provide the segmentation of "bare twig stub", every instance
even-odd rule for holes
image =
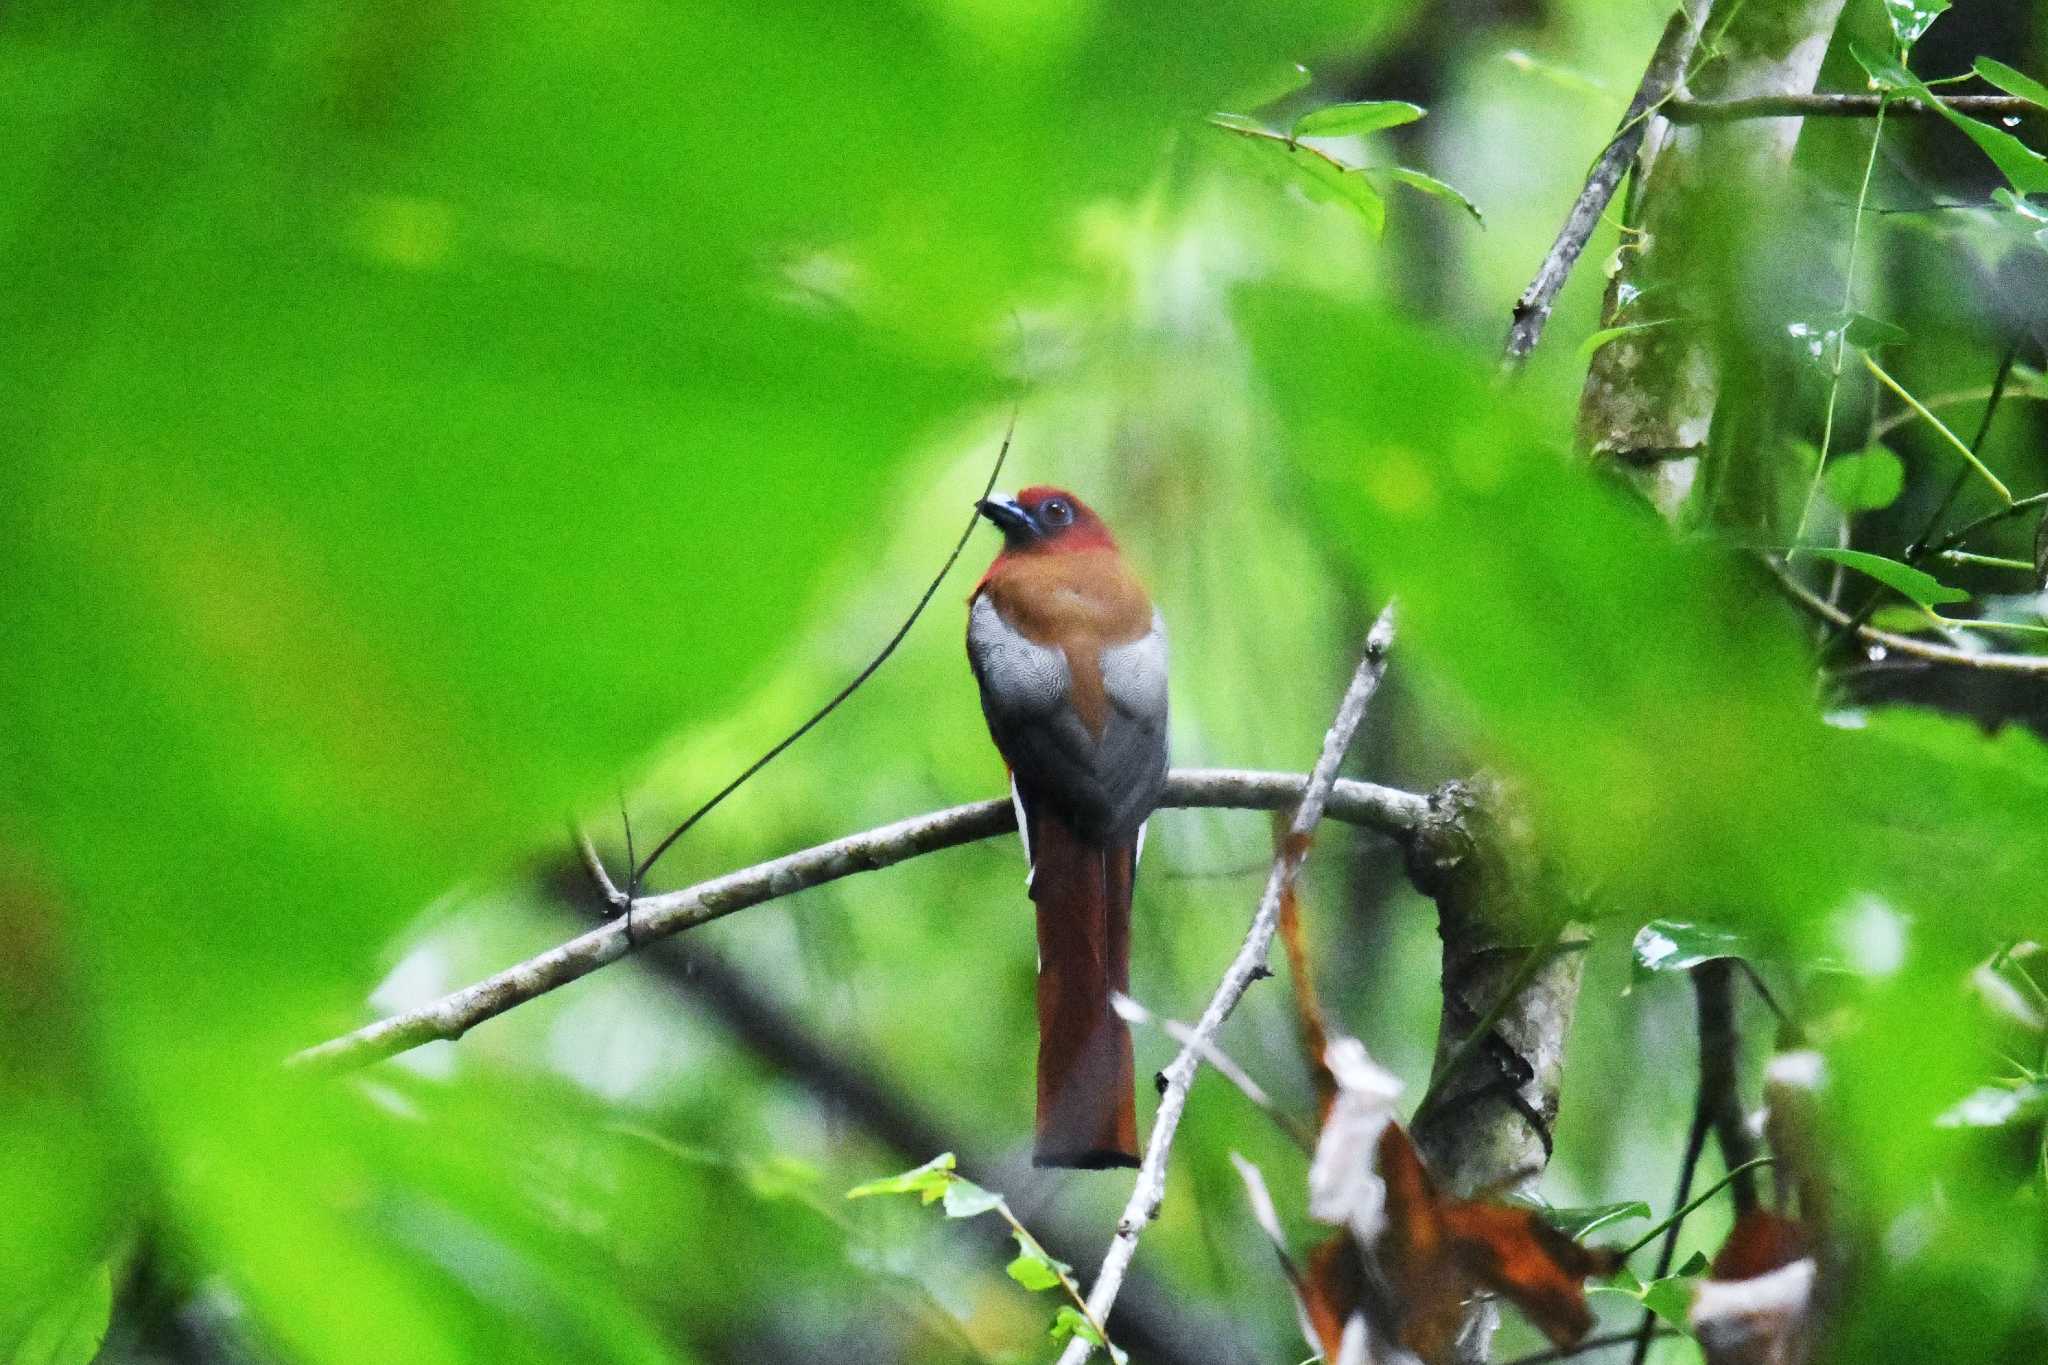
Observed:
[[[1509,364],[1519,363],[1538,344],[1557,297],[1639,150],[1651,120],[1677,90],[1699,38],[1712,0],[1688,0],[1671,16],[1644,75],[1616,131],[1593,165],[1581,192],[1533,281],[1517,300],[1504,352]]]
[[[638,899],[630,931],[621,916],[548,951],[425,1006],[396,1015],[293,1055],[290,1065],[342,1069],[368,1064],[432,1041],[457,1039],[472,1027],[621,958],[636,947],[733,912],[841,878],[1012,831],[1016,821],[1010,800],[995,799],[923,815],[824,844],[677,891]],[[1303,800],[1309,780],[1298,774],[1229,770],[1182,770],[1169,775],[1162,806],[1277,810]],[[1419,821],[1427,804],[1421,795],[1361,782],[1341,781],[1328,791],[1329,814],[1340,821],[1399,835]]]
[[[1380,615],[1368,635],[1365,653],[1345,694],[1273,865],[1249,931],[1193,1030],[1193,1035],[1162,1073],[1165,1084],[1136,1181],[1090,1293],[1089,1304],[1097,1317],[1107,1321],[1144,1230],[1156,1215],[1162,1201],[1169,1155],[1204,1048],[1215,1036],[1253,980],[1264,973],[1284,893],[1298,876],[1311,840],[1337,785],[1336,772],[1363,718],[1366,706],[1384,673],[1394,627],[1394,607],[1390,604]],[[1059,1357],[1059,1365],[1083,1365],[1094,1347],[1076,1337]]]

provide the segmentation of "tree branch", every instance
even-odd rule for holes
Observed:
[[[1675,124],[1699,124],[1782,117],[1875,118],[1881,103],[1879,95],[1823,92],[1802,94],[1781,94],[1717,100],[1673,99],[1659,112]],[[1982,117],[2015,117],[2039,113],[2037,107],[2027,100],[2009,96],[1964,95],[1938,98],[1939,106],[1953,112]],[[1893,98],[1882,101],[1886,116],[1935,116],[1941,111],[1918,99]]]
[[[1616,131],[1595,162],[1581,192],[1535,278],[1517,300],[1505,346],[1505,361],[1512,365],[1524,359],[1540,339],[1558,295],[1640,148],[1652,116],[1667,109],[1700,37],[1712,0],[1687,0],[1670,18],[1642,79]]]
[[[876,870],[915,857],[1013,831],[1016,824],[1011,802],[999,798],[919,816],[798,852],[681,890],[637,899],[631,924],[619,917],[537,956],[433,1002],[294,1054],[286,1064],[329,1070],[353,1069],[433,1041],[458,1039],[472,1027],[617,960],[638,947],[724,915],[861,872]],[[1278,810],[1303,800],[1310,780],[1296,774],[1232,770],[1185,770],[1169,774],[1162,807]],[[1420,820],[1427,802],[1416,794],[1363,782],[1340,781],[1328,793],[1331,817],[1399,837]]]
[[[1336,772],[1362,720],[1367,705],[1385,671],[1394,628],[1394,606],[1387,605],[1369,632],[1364,654],[1325,737],[1320,756],[1306,784],[1286,837],[1280,841],[1262,897],[1243,943],[1196,1024],[1193,1035],[1162,1073],[1165,1085],[1134,1186],[1087,1301],[1097,1318],[1106,1322],[1134,1255],[1143,1230],[1156,1216],[1163,1198],[1168,1156],[1201,1060],[1201,1049],[1212,1041],[1253,980],[1268,973],[1265,965],[1285,894],[1299,876],[1312,837],[1328,808],[1335,813]],[[1093,1351],[1092,1345],[1076,1336],[1059,1357],[1059,1365],[1083,1365]],[[1410,795],[1415,819],[1423,814],[1423,801]]]
[[[1437,904],[1442,953],[1442,1013],[1432,1078],[1409,1129],[1428,1164],[1446,1186],[1467,1198],[1487,1190],[1531,1188],[1548,1163],[1559,1106],[1564,1051],[1582,974],[1584,938],[1563,941],[1571,904],[1512,794],[1494,784],[1450,783],[1430,798],[1430,818],[1408,844],[1410,877]],[[1498,1318],[1498,1305],[1483,1299],[1470,1306],[1453,1358],[1462,1363],[1486,1360]]]
[[[1854,626],[1856,637],[1896,653],[1920,659],[1979,670],[2033,676],[2048,676],[2048,654],[2032,655],[1972,651],[1928,642],[1859,624]],[[1767,554],[1759,557],[1791,600],[1825,621],[1842,628],[1853,624],[1854,618],[1803,585],[1779,562]]]

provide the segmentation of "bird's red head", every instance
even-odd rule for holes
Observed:
[[[1011,498],[989,498],[978,504],[979,511],[1005,533],[1005,554],[1014,554],[1091,549],[1115,549],[1115,543],[1105,524],[1087,505],[1069,491],[1047,486],[1035,486],[1023,489]]]

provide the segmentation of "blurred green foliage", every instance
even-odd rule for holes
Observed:
[[[1035,1358],[1049,1317],[1004,1240],[841,1191],[915,1162],[847,1093],[822,1098],[680,976],[619,965],[478,1030],[338,1084],[283,1073],[285,1053],[515,962],[579,927],[560,892],[564,820],[646,843],[805,715],[880,646],[958,530],[1015,407],[1010,483],[1069,482],[1105,512],[1154,587],[1174,637],[1176,762],[1306,768],[1371,610],[1398,593],[1404,637],[1362,761],[1372,777],[1421,788],[1486,762],[1517,779],[1547,839],[1600,906],[1548,1194],[1558,1205],[1665,1208],[1692,1098],[1690,1006],[1665,975],[1637,979],[1629,940],[1649,920],[1714,924],[1766,964],[1830,1058],[1836,1176],[1871,1257],[1842,1320],[1843,1360],[2006,1359],[2048,1330],[2040,1106],[2014,1103],[1995,1124],[1937,1123],[1984,1086],[2032,1095],[2048,1063],[2024,1022],[2043,936],[2048,756],[2038,738],[1816,682],[1814,639],[1739,546],[1673,532],[1570,455],[1571,417],[1613,227],[1596,238],[1532,367],[1511,390],[1492,375],[1498,332],[1656,38],[1657,4],[1558,0],[1457,31],[1437,6],[1004,3],[672,7],[641,2],[71,6],[28,0],[0,10],[0,244],[0,411],[0,1355],[53,1363],[102,1356],[358,1361]],[[2040,616],[2008,569],[1904,561],[1957,470],[1957,452],[1850,367],[1824,468],[1815,376],[1787,329],[1839,305],[1843,246],[1860,217],[1865,308],[1905,340],[1835,317],[1832,346],[1886,344],[1886,370],[1968,436],[2010,331],[2047,301],[2027,128],[1962,130],[1906,128],[1870,202],[1895,207],[1932,163],[1983,207],[1963,214],[1853,213],[1870,126],[1810,126],[1784,203],[1721,206],[1757,268],[1731,306],[1796,354],[1767,436],[1740,449],[1811,495],[1813,543],[1916,598]],[[1122,1178],[1030,1174],[1031,942],[1018,850],[1003,840],[836,884],[696,933],[782,1009],[944,1136],[1025,1225],[1086,1229],[1069,1258],[1085,1280],[1123,1200]],[[960,575],[875,682],[670,854],[659,877],[677,885],[1000,786],[958,646]],[[1277,1359],[1298,1348],[1292,1314],[1227,1160],[1240,1149],[1297,1205],[1300,1154],[1213,1074],[1199,1084],[1141,1272],[1218,1358]],[[1420,1093],[1435,1038],[1434,926],[1380,841],[1327,832],[1306,898],[1332,1008]],[[1156,821],[1139,896],[1134,993],[1165,1017],[1193,1015],[1244,927],[1269,843],[1257,816],[1177,811]],[[1851,36],[1898,91],[1971,68],[1926,63],[1964,14],[1876,0],[1851,5],[1827,72],[1860,81]],[[2048,487],[2038,374],[2023,361],[1979,453],[2020,498]],[[1285,1000],[1250,998],[1224,1044],[1287,1104],[1310,1103]],[[2039,56],[2002,28],[1987,79],[2022,92]],[[2027,556],[2035,522],[2010,517],[1969,548]],[[1950,525],[1996,509],[1973,480]],[[1712,1250],[1724,1225],[1703,1213],[1685,1246]],[[1775,1026],[1748,1005],[1754,1065]],[[1141,1075],[1172,1054],[1141,1033]]]

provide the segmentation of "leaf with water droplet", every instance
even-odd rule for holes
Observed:
[[[1902,48],[1910,49],[1940,15],[1950,8],[1951,0],[1885,0],[1885,10],[1890,26]]]
[[[1928,86],[1897,61],[1873,55],[1852,42],[1851,54],[1863,65],[1877,88],[1908,95],[1923,103],[1970,137],[2006,178],[2011,187],[2021,194],[2048,193],[2048,160],[2008,132],[1959,113],[1942,102]]]
[[[1635,936],[1632,946],[1634,976],[1638,979],[1654,974],[1689,970],[1707,961],[1751,955],[1751,950],[1742,936],[1710,924],[1668,920],[1655,920],[1643,926]]]

